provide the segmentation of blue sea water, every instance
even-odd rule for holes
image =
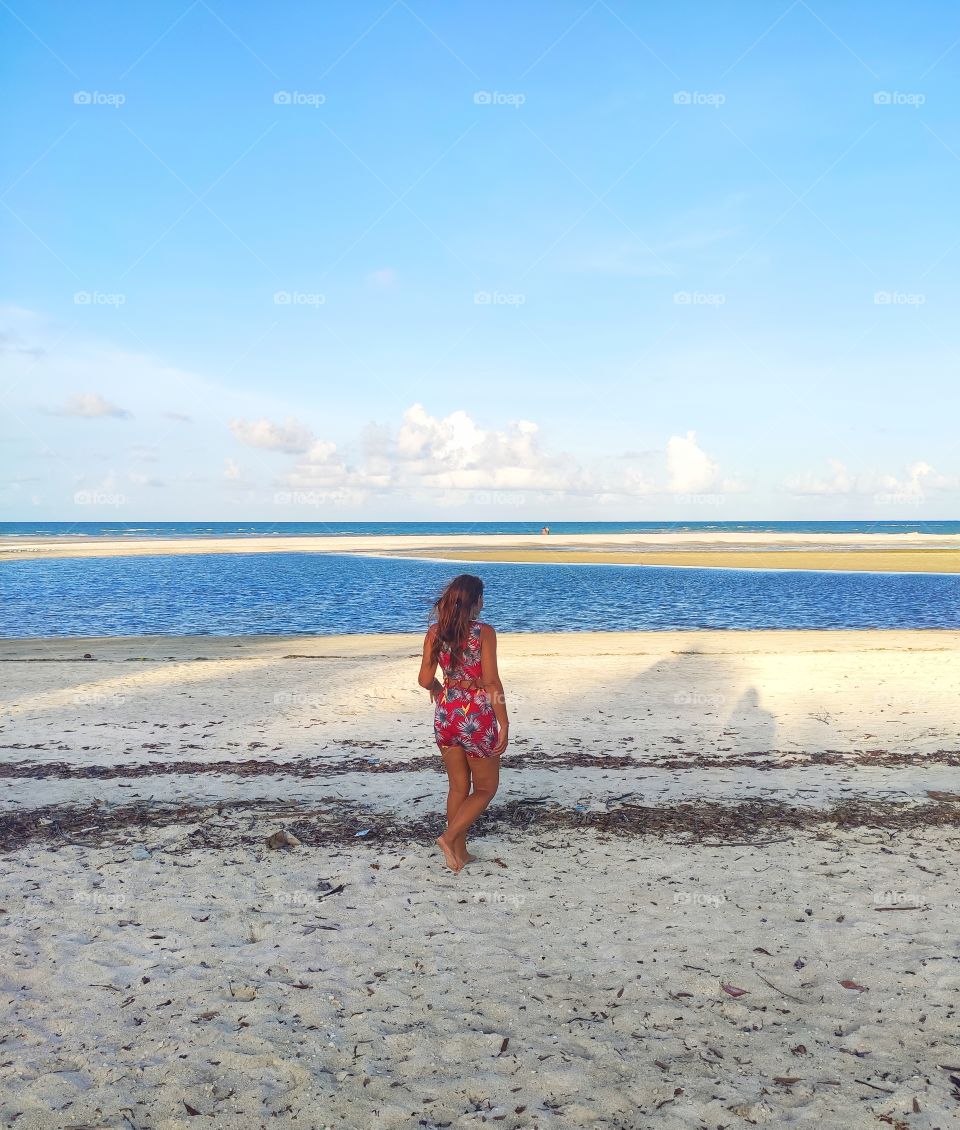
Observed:
[[[0,536],[51,537],[109,536],[134,538],[256,536],[307,536],[471,534],[537,534],[545,523],[557,534],[684,532],[903,533],[915,532],[932,535],[960,533],[960,521],[872,521],[804,522],[756,521],[734,522],[552,522],[546,514],[542,521],[532,522],[226,522],[0,522]]]
[[[960,628],[960,575],[841,573],[802,571],[727,570],[604,565],[483,564],[299,553],[256,553],[5,561],[0,566],[0,635],[9,638],[97,635],[181,634],[192,635],[360,633],[419,631],[425,629],[431,599],[447,580],[461,571],[478,572],[486,583],[484,618],[503,631],[551,631],[725,628],[730,629]]]

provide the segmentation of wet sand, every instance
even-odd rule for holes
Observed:
[[[960,569],[960,535],[879,534],[688,533],[551,535],[331,536],[196,538],[0,538],[0,561],[64,558],[229,553],[304,552],[384,555],[468,561],[506,561],[569,564],[574,563],[655,565],[706,567],[957,573]]]

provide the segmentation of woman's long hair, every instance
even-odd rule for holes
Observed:
[[[437,626],[432,643],[432,659],[436,662],[442,649],[449,648],[453,665],[460,661],[469,636],[471,621],[471,614],[483,595],[483,583],[480,578],[466,573],[454,578],[444,589],[434,602],[431,611],[431,619],[435,619]]]

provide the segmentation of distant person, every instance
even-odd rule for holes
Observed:
[[[541,533],[543,535],[550,535],[550,530],[549,526],[542,526]]]
[[[483,582],[477,577],[465,574],[453,578],[433,604],[432,615],[436,619],[425,635],[419,685],[428,690],[435,705],[434,734],[448,775],[447,830],[436,840],[450,869],[456,872],[476,858],[467,851],[466,833],[495,796],[499,781],[500,756],[508,745],[508,720],[503,687],[498,674],[494,628],[476,619],[483,607]],[[438,663],[444,676],[442,685],[435,676]]]

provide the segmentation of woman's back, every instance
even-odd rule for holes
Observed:
[[[480,680],[482,676],[481,647],[481,638],[482,622],[472,619],[468,636],[464,644],[461,655],[458,660],[454,661],[449,645],[442,643],[438,656],[439,664],[446,678],[455,679]]]

